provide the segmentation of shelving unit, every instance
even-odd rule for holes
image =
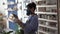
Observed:
[[[4,18],[3,15],[4,17],[3,12],[2,14],[0,10],[0,33],[1,34],[1,32],[2,32],[5,27],[6,29],[6,21],[2,18]]]
[[[39,26],[46,27],[54,30],[58,30],[57,29],[56,27],[52,27],[45,25],[39,24]]]
[[[57,13],[51,12],[44,12],[40,11],[42,12],[36,12],[34,13],[41,14],[46,14],[53,15],[57,15]]]
[[[58,33],[58,29],[57,16],[57,0],[36,0],[36,2],[35,2],[37,6],[36,5],[37,9],[35,13],[38,15],[38,21],[39,19],[38,23],[39,21],[38,30],[38,34],[57,34]]]

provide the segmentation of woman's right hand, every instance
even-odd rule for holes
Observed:
[[[23,28],[22,21],[18,19],[15,19],[15,23],[17,23],[19,25],[21,25],[19,26]]]

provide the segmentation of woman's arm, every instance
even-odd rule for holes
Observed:
[[[24,28],[24,23],[22,23],[22,21],[18,19],[17,18],[15,22],[19,25],[20,25],[20,27]]]

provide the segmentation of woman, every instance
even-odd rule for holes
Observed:
[[[23,27],[24,33],[25,34],[36,34],[36,32],[38,29],[38,17],[35,13],[36,5],[33,1],[31,4],[30,2],[27,6],[27,11],[26,15],[29,16],[27,21],[25,22],[27,23],[17,22],[19,25],[19,23],[23,25],[20,25]]]

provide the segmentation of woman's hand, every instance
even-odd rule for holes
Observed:
[[[22,21],[18,19],[15,19],[15,23],[17,23],[19,25],[21,25],[19,26],[23,28]]]

